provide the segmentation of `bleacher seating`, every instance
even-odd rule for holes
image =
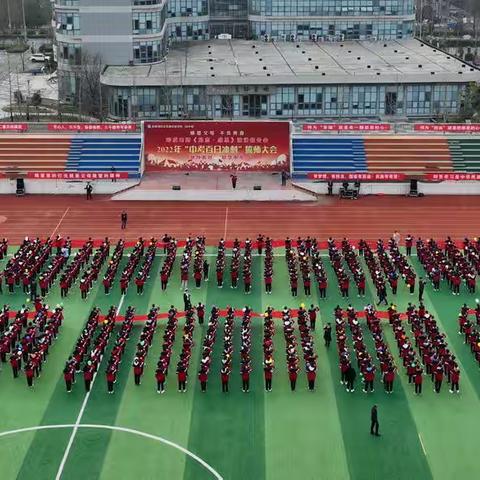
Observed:
[[[40,171],[48,172],[59,171],[84,172],[88,171],[95,172],[111,172],[113,168],[117,172],[127,172],[131,178],[140,177],[141,157],[141,135],[83,135],[79,134],[67,135],[36,135],[0,135],[0,172],[21,173]]]
[[[472,172],[480,172],[480,138],[463,138],[461,139],[450,139],[448,141],[452,158],[454,169],[455,171]]]
[[[0,135],[0,172],[8,172],[51,171],[64,171],[71,145],[71,137],[55,135],[50,136],[46,135]]]
[[[140,158],[141,146],[141,139],[140,135],[131,135],[124,134],[120,135],[97,136],[87,135],[77,135],[72,138],[72,144],[67,163],[67,170],[72,171],[105,171],[110,172],[113,168],[118,172],[128,172],[131,177],[139,176],[141,160]]]
[[[292,144],[293,166],[294,173],[296,178],[300,178],[310,172],[358,172],[367,170],[367,166],[363,141],[361,138],[323,137],[315,137],[311,137],[293,138]]]
[[[448,171],[452,171],[454,167],[447,139],[443,137],[404,136],[389,137],[381,136],[375,137],[365,137],[364,142],[368,167],[368,171],[389,172],[402,172],[406,174],[411,174],[418,175],[426,173],[435,173]]]

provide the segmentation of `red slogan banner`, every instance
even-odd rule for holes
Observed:
[[[211,121],[172,121],[168,122],[145,122],[144,129],[145,166],[147,171],[184,170],[215,171],[280,171],[289,169],[290,147],[289,122],[267,121],[263,122]]]
[[[117,123],[119,124],[113,123],[48,123],[48,131],[96,131],[109,132],[122,131],[120,132],[129,131],[137,131],[137,124]]]
[[[414,131],[440,132],[446,132],[469,133],[480,133],[480,124],[414,124]]]
[[[311,131],[390,131],[391,129],[390,124],[343,124],[324,123],[320,124],[302,124],[302,130],[306,132]]]
[[[69,180],[98,180],[121,179],[128,179],[128,172],[28,172],[27,178],[33,179],[48,180],[54,179]]]
[[[338,173],[308,173],[308,178],[314,180],[345,180],[354,181],[358,180],[365,181],[400,181],[406,179],[406,175],[402,173],[384,173],[354,172],[350,173],[346,172],[342,172]]]
[[[424,179],[432,181],[480,181],[480,173],[466,173],[452,172],[450,173],[435,173],[425,174]]]
[[[24,123],[0,123],[0,131],[27,131],[28,129],[28,124]]]

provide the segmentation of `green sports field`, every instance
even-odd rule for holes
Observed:
[[[237,480],[336,479],[407,479],[411,480],[477,478],[477,445],[480,428],[480,374],[477,362],[457,332],[457,315],[463,302],[474,305],[475,295],[467,295],[462,285],[462,296],[452,297],[445,284],[439,293],[426,288],[425,304],[438,320],[461,367],[460,395],[450,395],[445,382],[440,395],[435,394],[429,378],[425,379],[423,396],[415,396],[404,372],[390,325],[385,323],[384,332],[399,369],[393,395],[385,395],[377,376],[374,394],[365,395],[358,384],[354,394],[346,393],[340,382],[335,337],[328,352],[322,342],[322,324],[333,320],[333,308],[338,304],[344,307],[328,257],[324,261],[329,277],[328,299],[321,302],[314,287],[312,297],[291,297],[288,286],[287,266],[280,248],[274,261],[273,295],[263,293],[263,258],[253,256],[253,294],[244,296],[241,283],[238,290],[218,289],[212,279],[198,290],[192,287],[192,300],[210,305],[243,307],[246,303],[258,313],[270,305],[277,309],[313,303],[320,306],[320,317],[315,334],[319,368],[315,393],[307,391],[305,373],[300,373],[296,392],[291,393],[287,375],[283,331],[279,322],[275,338],[275,369],[272,393],[265,392],[263,385],[261,319],[253,318],[252,346],[253,368],[250,393],[242,393],[239,370],[240,318],[236,328],[234,360],[229,394],[221,394],[219,370],[223,341],[222,326],[218,331],[207,392],[202,394],[196,377],[205,327],[197,326],[187,394],[178,394],[174,374],[170,374],[164,395],[157,395],[154,374],[161,347],[164,326],[161,322],[156,332],[141,387],[134,385],[131,363],[142,324],[136,324],[127,347],[113,395],[107,395],[104,371],[109,348],[90,395],[86,398],[81,375],[71,394],[66,393],[62,372],[63,366],[93,306],[99,306],[104,314],[110,305],[122,305],[120,314],[131,304],[139,314],[146,314],[151,304],[156,302],[164,312],[173,304],[183,310],[178,260],[166,293],[161,292],[158,275],[162,257],[157,255],[143,296],[137,296],[133,283],[122,302],[117,281],[111,296],[105,296],[99,280],[85,302],[75,286],[64,305],[64,324],[34,389],[28,390],[24,376],[13,380],[9,364],[3,364],[0,374],[0,479],[42,480],[60,478],[67,480],[170,479],[198,480],[216,478]],[[369,435],[370,409],[374,402],[378,405],[381,438]],[[396,297],[389,296],[402,312],[412,299],[402,282]],[[26,300],[23,294],[9,295],[3,292],[0,301],[16,309]],[[351,304],[359,310],[372,300],[372,284],[368,282],[367,297],[361,300],[351,293]],[[50,306],[60,303],[60,290],[56,286],[46,298]],[[181,347],[181,336],[178,332],[171,364],[176,365]],[[370,352],[374,356],[371,336],[367,330],[365,335]],[[423,272],[415,257],[410,261],[419,274]],[[30,427],[34,430],[15,432]]]

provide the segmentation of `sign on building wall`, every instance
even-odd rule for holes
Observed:
[[[0,123],[0,132],[3,131],[27,131],[28,129],[28,124],[24,123]]]
[[[186,170],[215,171],[280,171],[289,169],[290,146],[289,123],[269,121],[262,122],[212,121],[169,121],[165,122],[144,122],[145,171]]]
[[[403,173],[392,172],[394,173],[364,172],[352,172],[324,173],[317,173],[311,172],[307,174],[308,178],[313,180],[336,181],[401,181],[406,179],[406,175]]]
[[[414,124],[414,131],[440,132],[469,133],[480,133],[480,124]]]
[[[48,123],[48,131],[66,131],[109,132],[115,132],[136,131],[137,129],[136,124],[124,123]]]
[[[390,124],[376,123],[365,124],[355,123],[347,124],[325,123],[317,123],[313,124],[303,124],[301,129],[305,132],[338,131],[375,131],[373,132],[382,131],[390,131],[391,129]]]

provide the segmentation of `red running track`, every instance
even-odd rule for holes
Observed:
[[[433,196],[421,198],[411,198],[396,196],[369,196],[353,201],[325,197],[316,202],[185,202],[111,201],[109,196],[97,196],[89,202],[82,196],[2,196],[0,212],[0,236],[9,238],[11,244],[18,243],[25,235],[45,237],[59,233],[72,239],[101,238],[108,235],[113,241],[121,237],[131,241],[141,236],[148,238],[152,236],[160,237],[167,232],[181,239],[190,234],[204,234],[211,245],[221,238],[255,238],[260,232],[280,241],[287,236],[309,235],[314,236],[320,241],[329,237],[372,240],[389,237],[396,229],[403,235],[407,234],[440,240],[449,235],[458,240],[467,236],[474,237],[480,233],[476,223],[480,217],[480,203],[475,196]],[[120,213],[123,208],[129,213],[128,227],[123,232],[120,228]]]

